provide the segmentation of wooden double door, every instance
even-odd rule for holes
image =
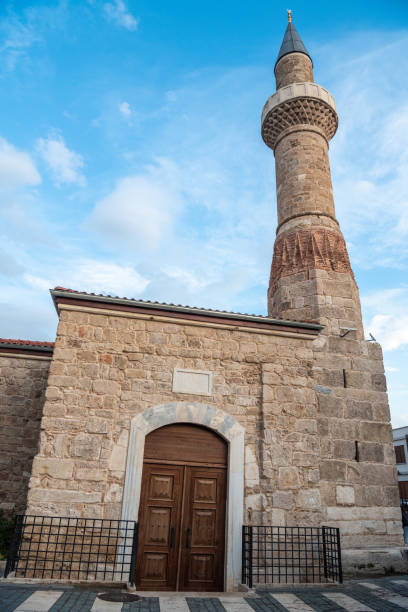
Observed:
[[[225,442],[207,429],[189,425],[179,424],[161,428],[146,438],[139,520],[139,542],[136,572],[136,587],[143,590],[222,591],[224,579],[226,483],[226,468],[227,450]],[[158,462],[156,454],[168,457]]]

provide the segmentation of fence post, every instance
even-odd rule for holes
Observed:
[[[253,526],[249,526],[248,529],[249,540],[248,553],[248,569],[249,577],[248,584],[249,588],[252,588],[253,584]]]
[[[6,578],[15,568],[17,554],[20,546],[22,534],[22,526],[24,518],[24,515],[16,515],[14,520],[14,524],[13,533],[9,547],[6,565],[4,573],[4,578]]]
[[[343,582],[342,560],[341,555],[340,531],[340,530],[341,529],[337,528],[336,527],[337,545],[338,565],[338,571],[339,583],[342,584]]]
[[[323,551],[323,556],[324,576],[326,581],[328,580],[328,576],[327,557],[326,534],[326,527],[322,525],[322,531]]]
[[[135,581],[135,575],[136,563],[138,544],[138,535],[139,527],[138,523],[134,523],[134,528],[132,546],[131,558],[129,574],[129,583],[133,588]]]
[[[241,578],[242,584],[246,584],[246,565],[245,544],[245,535],[246,537],[245,525],[243,525],[242,528],[242,559]]]

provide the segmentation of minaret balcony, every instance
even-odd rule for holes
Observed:
[[[312,82],[304,82],[300,83],[294,83],[281,88],[267,100],[262,113],[262,135],[264,142],[274,150],[283,132],[295,126],[314,126],[329,141],[335,134],[338,124],[338,119],[334,97],[324,88]]]

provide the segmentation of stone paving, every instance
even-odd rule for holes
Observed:
[[[408,610],[408,576],[393,576],[385,578],[348,581],[345,585],[279,586],[259,588],[256,593],[221,593],[217,594],[181,593],[139,593],[144,599],[131,603],[109,602],[97,598],[103,590],[92,587],[78,587],[62,585],[31,584],[0,580],[0,612],[179,612],[265,612],[270,611],[293,612],[335,612],[339,611],[356,612],[390,612]],[[113,591],[107,587],[105,591]]]

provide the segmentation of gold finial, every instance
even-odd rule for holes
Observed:
[[[287,9],[288,17],[288,23],[291,23],[292,21],[292,11],[291,9]]]

